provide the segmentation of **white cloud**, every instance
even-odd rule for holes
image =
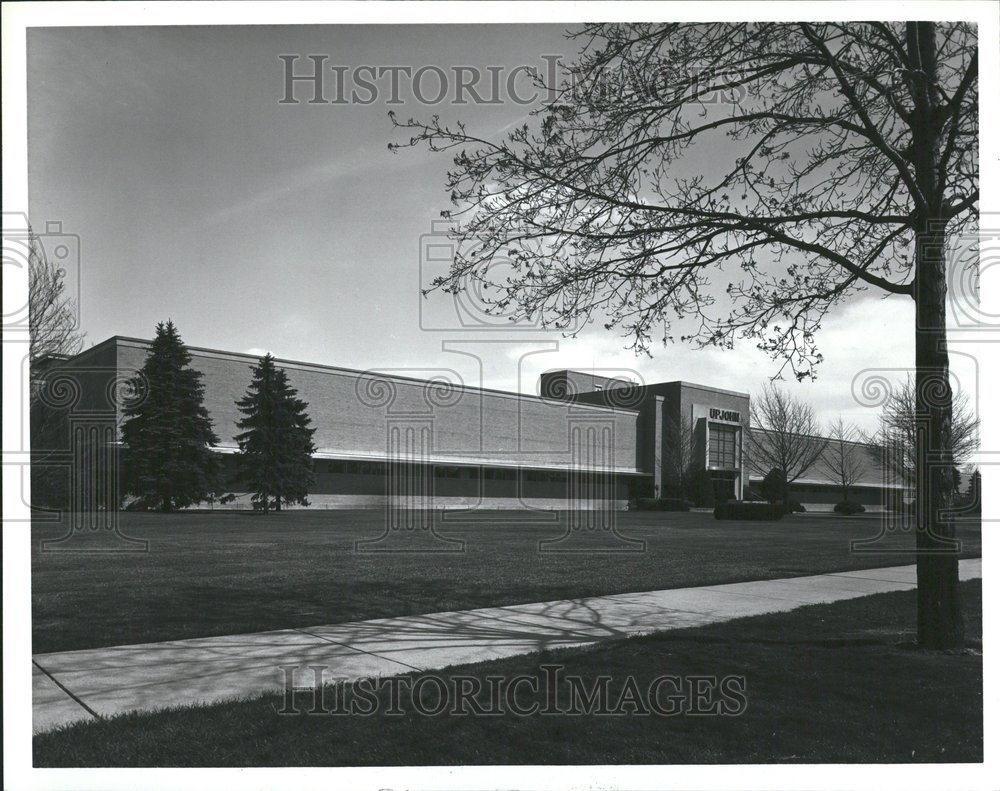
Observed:
[[[757,349],[753,341],[739,341],[733,351],[714,348],[697,349],[681,344],[651,348],[652,357],[638,356],[624,348],[626,340],[595,325],[583,330],[576,339],[549,335],[544,342],[532,343],[509,336],[510,343],[480,356],[484,386],[536,394],[539,375],[547,370],[568,368],[594,372],[600,375],[627,377],[646,383],[681,380],[754,394],[777,373],[781,365]],[[798,382],[786,374],[783,387],[814,406],[821,422],[825,424],[840,416],[867,427],[872,427],[878,411],[859,402],[853,394],[857,378],[878,372],[893,381],[902,381],[913,366],[913,306],[910,300],[899,297],[889,299],[863,298],[843,306],[826,320],[818,336],[824,362],[819,366],[817,381]],[[538,353],[545,343],[557,347],[551,352]],[[962,387],[966,389],[966,377],[959,376]]]

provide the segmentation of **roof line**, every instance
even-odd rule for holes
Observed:
[[[313,458],[323,460],[396,463],[446,467],[479,467],[483,468],[591,472],[604,472],[635,476],[651,476],[653,473],[631,467],[585,466],[574,465],[570,462],[561,463],[557,462],[506,461],[499,459],[468,457],[453,457],[439,454],[420,459],[397,459],[384,454],[366,454],[347,451],[325,450],[321,449],[311,454]],[[230,446],[219,445],[211,447],[214,451],[228,455],[237,453],[238,449]]]
[[[304,368],[362,376],[418,383],[426,385],[433,380],[423,379],[396,374],[383,373],[376,369],[362,370],[292,359],[273,357],[275,363],[285,366],[300,366]],[[468,392],[487,393],[521,399],[531,399],[548,404],[565,406],[568,402],[561,399],[556,399],[530,394],[447,382],[449,386]],[[183,344],[188,351],[227,356],[257,362],[262,356],[208,347],[194,346]],[[127,342],[147,347],[153,344],[150,340],[128,336],[114,335],[75,356],[73,360],[112,342]],[[573,402],[571,406],[605,412],[625,412],[637,414],[640,410],[621,406],[610,406]]]
[[[848,488],[872,488],[895,489],[903,489],[912,488],[903,483],[894,483],[882,481],[875,482],[867,481],[857,481]],[[824,481],[819,479],[801,478],[790,482],[788,485],[793,486],[797,484],[810,485],[818,485],[839,488],[844,488],[842,484],[834,481]],[[751,472],[748,479],[753,482],[763,482],[763,477],[756,473]]]
[[[506,461],[500,458],[456,457],[445,455],[436,455],[414,460],[394,458],[382,453],[367,454],[362,452],[342,451],[331,449],[319,449],[311,454],[311,458],[322,460],[386,463],[393,462],[425,466],[452,467],[478,467],[486,469],[516,469],[527,470],[592,472],[609,473],[631,476],[652,476],[651,472],[633,467],[581,466],[566,462]],[[239,451],[238,447],[220,444],[209,446],[211,451],[224,455],[236,455]],[[123,443],[117,439],[113,444],[120,447]]]
[[[645,384],[641,384],[629,379],[603,376],[595,373],[580,369],[566,368],[562,369],[553,369],[542,373],[547,374],[562,374],[575,373],[608,382],[620,382],[622,386],[610,389],[622,389],[629,386],[644,388],[654,387],[658,385],[676,385],[711,392],[750,398],[750,394],[746,392],[727,389],[681,380],[672,380],[664,382],[656,382]]]
[[[750,425],[750,431],[772,434],[782,434],[786,433],[792,436],[805,439],[822,440],[832,443],[839,443],[857,447],[867,450],[871,448],[871,444],[864,441],[852,440],[839,440],[835,438],[817,434],[806,434],[794,432],[783,432],[758,426]]]

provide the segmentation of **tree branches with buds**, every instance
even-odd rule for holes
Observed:
[[[914,372],[919,411],[928,415],[916,452],[921,510],[917,532],[918,642],[931,648],[962,645],[963,627],[950,505],[955,490],[946,473],[953,440],[946,325],[947,245],[954,232],[975,227],[978,208],[978,64],[976,27],[969,22],[915,22],[643,24],[594,24],[569,37],[580,46],[564,80],[530,118],[501,138],[473,134],[462,122],[391,118],[409,141],[389,147],[424,146],[454,155],[447,179],[456,252],[450,271],[429,286],[449,293],[473,289],[495,313],[568,330],[595,319],[623,333],[636,352],[648,352],[655,339],[729,348],[740,338],[750,339],[799,378],[813,377],[822,359],[816,337],[830,310],[863,291],[912,299],[915,331]]]
[[[796,398],[772,384],[763,388],[751,402],[750,417],[753,428],[745,433],[746,460],[751,469],[763,477],[773,470],[779,470],[783,480],[783,502],[788,500],[788,486],[800,478],[821,459],[829,440],[819,435],[819,425],[812,407],[805,401]]]
[[[458,251],[450,272],[430,286],[456,292],[475,282],[497,314],[540,319],[552,327],[572,328],[596,317],[627,334],[631,347],[647,352],[655,338],[730,347],[737,337],[751,338],[800,377],[812,376],[822,358],[815,340],[824,318],[835,305],[867,288],[895,295],[912,295],[914,238],[930,212],[950,231],[971,221],[978,200],[975,28],[967,23],[941,24],[936,84],[928,85],[914,68],[902,23],[590,25],[571,37],[582,47],[564,82],[531,118],[498,141],[472,135],[462,123],[392,119],[412,136],[405,145],[455,152],[447,183]],[[913,168],[915,107],[928,90],[935,94],[940,131],[939,182],[933,195],[920,186]],[[724,271],[729,285],[717,288]]]
[[[83,343],[83,334],[78,327],[76,306],[72,296],[66,293],[65,274],[47,259],[37,237],[31,234],[29,253],[29,353],[31,366],[47,358],[73,355],[79,352]]]
[[[881,406],[877,426],[873,431],[864,433],[863,438],[873,459],[894,478],[910,487],[916,486],[919,461],[917,457],[918,436],[927,430],[929,417],[926,411],[919,408],[914,378],[909,376],[904,382],[889,392]],[[966,462],[979,446],[979,422],[972,410],[967,396],[963,393],[954,398],[952,409],[952,442],[951,463],[956,467]]]
[[[829,426],[827,433],[828,441],[825,450],[818,460],[820,467],[837,482],[841,490],[841,499],[846,502],[850,496],[851,488],[863,478],[865,473],[871,466],[868,460],[868,449],[864,443],[864,439],[857,427],[847,422],[843,418],[839,418]]]
[[[52,456],[52,449],[65,447],[68,429],[65,414],[46,403],[45,390],[48,384],[44,377],[45,365],[80,352],[85,335],[79,330],[76,305],[71,295],[66,294],[65,274],[48,260],[37,236],[29,231],[28,275],[29,279],[29,413],[33,458],[31,502],[36,505],[65,506],[68,500],[65,469],[48,464]]]

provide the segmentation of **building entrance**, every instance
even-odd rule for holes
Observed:
[[[728,500],[736,499],[736,481],[737,471],[731,470],[715,470],[710,472],[715,502],[724,502]]]

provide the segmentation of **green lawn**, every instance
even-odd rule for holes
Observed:
[[[849,539],[873,535],[879,527],[877,519],[798,515],[773,523],[720,522],[702,513],[619,513],[621,534],[647,541],[644,553],[608,553],[608,533],[580,533],[582,545],[594,551],[571,554],[539,552],[539,541],[563,535],[564,524],[511,524],[525,513],[495,513],[477,523],[440,525],[441,535],[466,541],[464,552],[454,554],[356,553],[354,540],[377,537],[382,531],[384,514],[374,511],[291,511],[264,517],[246,513],[121,514],[123,532],[149,541],[149,552],[90,555],[38,550],[42,539],[61,536],[61,527],[37,525],[33,527],[33,653],[295,627],[399,615],[615,593],[811,574],[829,571],[911,563],[913,554],[851,554]],[[979,530],[964,529],[964,556],[980,555]],[[909,547],[914,537],[897,533],[884,546]]]
[[[746,707],[740,716],[569,715],[427,716],[418,712],[404,694],[402,714],[389,714],[384,690],[377,713],[368,716],[308,713],[311,695],[300,697],[301,714],[279,714],[284,698],[275,695],[207,707],[121,717],[73,726],[34,738],[35,766],[181,766],[531,764],[822,762],[978,762],[983,756],[982,657],[978,651],[926,652],[913,649],[915,593],[903,591],[610,643],[591,648],[555,651],[452,669],[436,674],[446,680],[461,676],[513,678],[521,674],[542,678],[542,664],[559,663],[565,673],[591,682],[603,674],[611,677],[608,699],[615,701],[630,674],[644,691],[657,675],[744,676]],[[981,583],[962,583],[968,635],[981,640]]]

